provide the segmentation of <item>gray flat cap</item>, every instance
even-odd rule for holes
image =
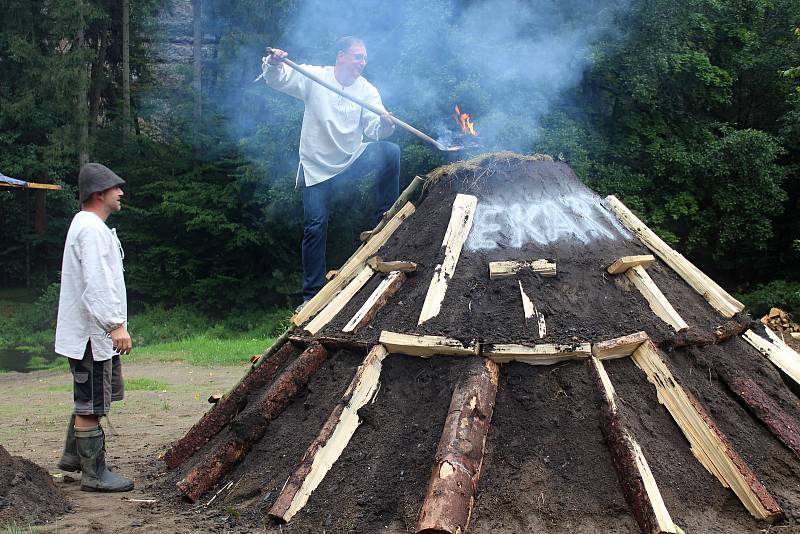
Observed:
[[[106,191],[104,190],[127,183],[115,173],[103,165],[98,163],[87,163],[81,169],[79,175],[79,199],[82,204],[90,197],[92,193]]]

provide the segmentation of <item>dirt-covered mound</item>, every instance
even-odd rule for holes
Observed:
[[[383,331],[443,335],[466,342],[529,344],[598,342],[644,330],[661,347],[677,380],[696,397],[779,504],[785,516],[778,528],[800,532],[800,461],[748,411],[727,384],[731,374],[748,376],[792,418],[800,417],[800,404],[775,368],[762,355],[736,336],[717,345],[689,344],[653,313],[644,297],[623,277],[609,275],[604,269],[620,256],[649,254],[649,250],[627,232],[563,162],[504,154],[453,165],[433,172],[423,192],[411,198],[417,208],[377,253],[387,261],[410,260],[419,267],[367,327],[350,336],[341,330],[381,281],[375,276],[316,336],[373,346]],[[440,357],[425,359],[393,354],[384,361],[380,388],[374,402],[358,411],[363,423],[303,509],[288,524],[280,526],[266,515],[308,447],[347,387],[364,353],[332,349],[326,361],[281,415],[276,418],[246,457],[195,505],[186,504],[174,484],[229,437],[228,427],[183,465],[150,484],[170,505],[221,528],[241,531],[366,533],[414,531],[453,390],[463,374],[464,358]],[[503,364],[470,531],[482,533],[555,532],[639,532],[639,527],[621,489],[603,434],[600,393],[585,361],[571,361],[553,365]],[[657,398],[656,390],[628,357],[608,362],[607,369],[621,402],[621,417],[642,448],[675,523],[691,532],[761,532],[769,526],[751,517],[740,501],[695,459],[684,435]],[[477,195],[479,209],[438,315],[419,326],[418,319],[436,265],[443,259],[442,243],[457,193]],[[666,265],[658,259],[646,269],[698,339],[705,339],[726,321]],[[512,279],[490,280],[489,261],[548,259],[557,263],[558,276],[546,279],[527,271]],[[546,318],[546,335],[524,320],[520,284]],[[248,407],[261,400],[266,387],[250,393]]]
[[[1,444],[0,446],[0,525],[16,523],[20,525],[45,523],[68,511],[70,507],[65,498],[55,485],[47,471],[30,461],[18,456],[11,456]]]

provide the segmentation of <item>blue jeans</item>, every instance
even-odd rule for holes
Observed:
[[[388,142],[375,142],[368,144],[361,156],[346,170],[328,180],[303,189],[304,219],[304,232],[302,244],[303,284],[303,301],[311,299],[326,284],[326,248],[327,230],[331,200],[336,190],[345,187],[354,187],[354,181],[375,170],[375,182],[373,186],[373,204],[372,219],[377,223],[385,212],[390,208],[399,195],[400,151],[398,145]]]

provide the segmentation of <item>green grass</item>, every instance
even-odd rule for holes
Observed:
[[[34,534],[39,532],[31,526],[23,527],[19,526],[16,522],[12,522],[4,525],[0,525],[0,534]]]
[[[166,391],[170,385],[155,379],[145,378],[124,379],[125,391]]]
[[[159,343],[136,348],[128,355],[123,357],[123,362],[145,362],[150,361],[163,362],[184,361],[193,365],[202,366],[214,366],[237,365],[247,362],[252,355],[261,353],[273,343],[275,339],[270,337],[221,339],[200,335],[183,340]]]

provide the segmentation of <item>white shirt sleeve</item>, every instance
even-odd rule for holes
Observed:
[[[271,65],[265,61],[262,65],[265,83],[272,88],[299,99],[305,101],[309,92],[308,84],[313,82],[304,76],[282,63],[275,65]],[[310,70],[316,67],[307,65],[301,65]]]
[[[380,116],[364,108],[362,118],[362,122],[364,134],[368,137],[377,141],[391,136],[395,129],[394,124],[385,127],[380,120]],[[378,92],[374,87],[370,86],[365,101],[373,106],[385,111],[382,101]]]
[[[111,267],[112,262],[118,261],[118,258],[112,258],[108,254],[119,254],[118,250],[104,245],[103,241],[107,239],[96,227],[87,227],[80,232],[76,245],[79,252],[85,289],[81,296],[81,300],[91,316],[101,327],[107,333],[126,322],[126,313],[124,303],[126,296],[119,294],[119,286],[116,282],[114,271]]]

